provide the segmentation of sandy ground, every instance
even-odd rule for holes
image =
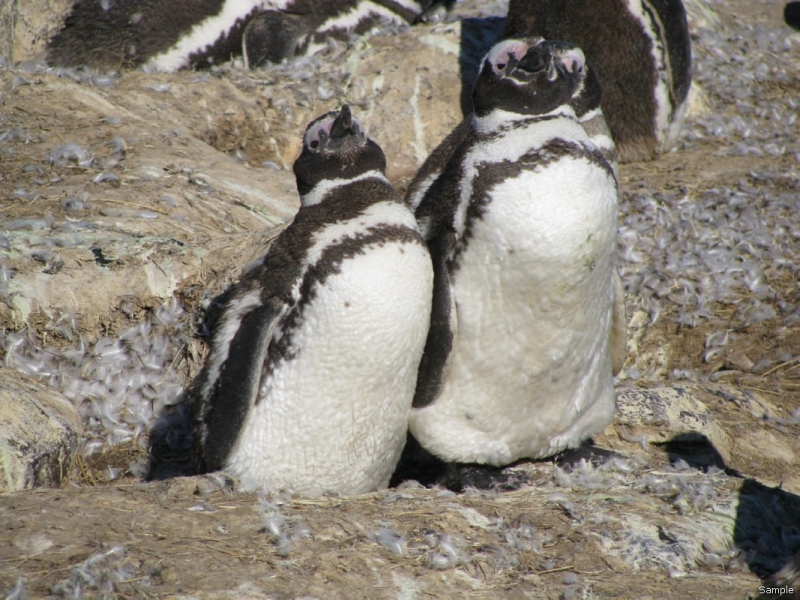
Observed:
[[[713,86],[708,72],[700,75],[705,108],[698,108],[679,149],[652,163],[621,165],[621,231],[630,230],[645,197],[666,214],[678,213],[681,205],[736,190],[787,247],[786,259],[765,262],[760,281],[770,289],[759,297],[760,318],[753,317],[757,286],[733,286],[731,295],[711,297],[701,318],[689,324],[678,277],[657,293],[635,282],[657,259],[620,263],[628,290],[630,357],[618,386],[620,390],[691,384],[727,436],[725,449],[672,438],[657,426],[634,431],[618,422],[595,441],[626,457],[603,467],[560,468],[550,461],[513,468],[528,485],[516,491],[455,493],[406,483],[395,489],[356,498],[303,499],[271,494],[236,494],[222,478],[188,477],[143,484],[141,466],[146,460],[146,429],[129,441],[79,458],[72,481],[60,490],[37,490],[0,495],[0,589],[12,597],[269,598],[756,598],[762,581],[800,546],[800,428],[796,422],[800,393],[800,326],[794,318],[800,303],[795,251],[800,243],[800,155],[796,123],[780,127],[767,109],[753,115],[754,136],[712,134],[713,116],[728,123],[741,113],[741,102]],[[210,298],[224,289],[295,211],[293,181],[284,157],[314,106],[289,114],[262,94],[269,86],[292,91],[277,73],[252,76],[233,71],[163,75],[127,73],[109,82],[96,75],[67,77],[37,71],[2,70],[0,202],[3,277],[26,281],[59,310],[30,309],[4,287],[0,326],[7,334],[24,332],[30,345],[72,348],[80,335],[89,343],[116,336],[142,323],[169,298],[178,298],[186,326],[175,335],[172,369],[176,386],[186,384],[197,370],[205,348],[200,326]],[[718,27],[742,50],[742,69],[755,71],[759,31],[779,31],[781,2],[741,2],[711,5],[723,21]],[[758,89],[759,106],[783,107],[800,97],[797,41],[788,55],[765,52],[773,61]],[[741,153],[741,143],[757,143],[759,129],[772,132],[788,151]],[[695,34],[695,54],[707,64],[728,59],[706,43],[710,36]],[[702,230],[715,227],[698,220],[664,225]],[[411,166],[398,168],[394,183],[403,187]],[[772,210],[779,198],[794,210]],[[75,318],[62,328],[64,313]]]

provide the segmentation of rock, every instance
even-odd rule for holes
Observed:
[[[47,40],[61,28],[65,16],[75,0],[10,0],[0,5],[0,57],[14,62],[28,60],[43,54]]]
[[[374,35],[349,46],[334,46],[312,57],[261,71],[244,71],[228,64],[223,78],[187,71],[167,75],[130,72],[104,79],[98,74],[0,71],[0,86],[10,92],[3,98],[3,174],[10,194],[32,201],[8,203],[5,215],[7,246],[0,245],[0,255],[11,276],[0,283],[0,324],[17,331],[41,311],[48,320],[77,313],[85,330],[96,331],[132,296],[142,307],[153,308],[193,285],[217,293],[238,276],[243,266],[261,254],[277,226],[290,220],[299,204],[291,167],[299,152],[301,135],[309,120],[347,101],[386,153],[388,178],[402,188],[429,153],[461,118],[462,85],[499,28],[491,23],[478,33],[457,22],[438,25],[422,25],[391,35]]]
[[[71,403],[52,390],[7,368],[0,368],[0,493],[40,487],[59,487],[70,472],[81,433],[80,417]]]
[[[700,386],[686,385],[687,386],[661,387],[649,389],[629,389],[616,392],[617,412],[615,424],[631,429],[635,436],[643,436],[648,443],[665,444],[676,438],[684,443],[699,442],[710,442],[726,462],[730,459],[728,436],[704,403],[697,398],[705,392]]]

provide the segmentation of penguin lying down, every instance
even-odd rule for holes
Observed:
[[[266,485],[305,494],[365,492],[386,486],[405,443],[406,425],[426,453],[472,474],[478,468],[496,469],[522,459],[547,457],[577,446],[609,424],[614,414],[613,375],[624,362],[626,321],[621,285],[614,266],[618,185],[612,167],[582,125],[578,114],[593,115],[582,51],[571,44],[522,37],[498,43],[484,59],[473,93],[475,110],[431,155],[410,186],[405,206],[384,178],[385,158],[345,107],[310,123],[294,168],[302,205],[293,223],[276,240],[266,256],[237,283],[220,318],[201,380],[195,420],[195,452],[200,471],[224,469],[238,478],[243,487]],[[448,473],[450,487],[464,487]]]
[[[73,5],[62,29],[49,41],[46,60],[51,66],[70,67],[87,66],[95,68],[116,69],[143,65],[152,70],[169,72],[184,68],[204,68],[227,61],[243,54],[246,66],[253,68],[312,51],[324,44],[327,38],[345,39],[354,34],[362,34],[378,26],[387,24],[402,25],[435,18],[454,4],[455,0],[80,0]]]
[[[411,212],[384,176],[386,163],[383,153],[346,107],[315,119],[305,131],[302,153],[293,166],[302,204],[293,222],[276,239],[266,255],[236,283],[217,323],[208,358],[200,377],[194,421],[196,463],[200,472],[223,470],[237,478],[241,488],[269,487],[313,496],[324,493],[359,494],[386,487],[403,448],[418,369],[429,326],[433,273],[429,254]]]

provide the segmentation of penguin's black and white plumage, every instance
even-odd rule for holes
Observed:
[[[217,323],[209,355],[198,385],[195,419],[195,453],[199,471],[223,470],[236,477],[244,489],[260,486],[313,495],[329,492],[355,495],[387,486],[404,444],[417,373],[428,330],[432,289],[432,271],[429,252],[417,229],[414,217],[385,177],[385,157],[345,106],[341,111],[328,113],[311,122],[305,134],[302,152],[294,167],[302,204],[293,222],[279,235],[264,258],[247,271],[233,289]]]
[[[407,196],[431,251],[435,278],[431,325],[410,418],[410,432],[425,450],[446,461],[502,466],[522,458],[542,458],[576,446],[609,425],[615,412],[611,351],[624,353],[624,317],[617,315],[616,334],[611,326],[623,300],[614,269],[618,191],[613,169],[583,128],[571,103],[581,94],[585,75],[584,54],[572,44],[524,38],[508,40],[495,45],[483,61],[473,92],[474,110],[435,154],[450,156],[439,175],[426,185],[421,200]],[[426,178],[424,165],[416,179]]]
[[[537,35],[552,39],[566,40],[579,46],[585,53],[589,64],[596,73],[602,88],[602,107],[622,162],[649,160],[674,147],[685,116],[691,80],[691,45],[685,9],[681,0],[572,0],[566,3],[561,0],[510,0],[505,36]]]
[[[596,77],[589,67],[585,66],[584,81],[570,102],[581,125],[612,167],[617,173],[617,153],[615,145],[601,108],[601,90]],[[418,171],[406,191],[406,201],[412,209],[416,210],[430,186],[440,175],[457,148],[473,134],[471,117],[461,121],[447,137],[432,151]],[[541,42],[543,38],[536,38]]]
[[[319,48],[327,37],[346,38],[352,34],[362,33],[382,23],[412,23],[420,18],[438,2],[431,0],[79,0],[72,8],[63,28],[49,42],[46,61],[51,65],[68,67],[83,66],[118,69],[143,65],[150,70],[170,72],[183,68],[202,68],[225,62],[243,53],[248,66],[256,67]]]

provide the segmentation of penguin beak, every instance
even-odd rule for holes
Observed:
[[[348,105],[345,104],[332,124],[330,134],[331,139],[340,139],[357,134],[353,125],[351,112]]]
[[[516,68],[520,69],[530,74],[534,74],[542,71],[547,70],[548,78],[551,79],[555,72],[552,53],[548,46],[538,45],[529,49],[523,58],[517,63]]]

